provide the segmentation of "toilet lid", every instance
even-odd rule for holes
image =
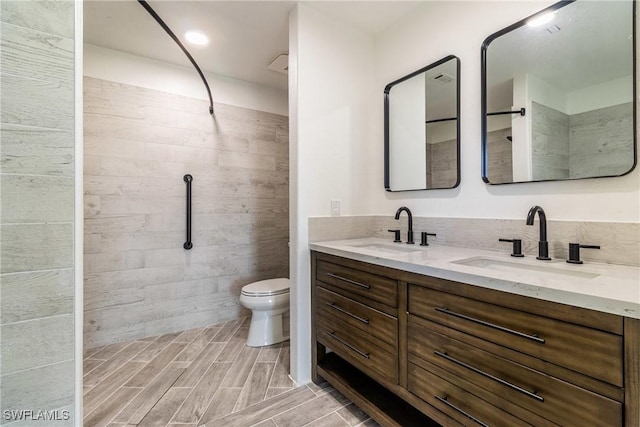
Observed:
[[[289,279],[285,278],[279,278],[275,279],[271,279],[256,282],[243,286],[241,293],[246,296],[269,296],[283,294],[289,292]]]

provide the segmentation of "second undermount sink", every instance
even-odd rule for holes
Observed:
[[[472,257],[451,262],[457,264],[497,271],[513,273],[528,274],[545,277],[554,278],[592,279],[599,276],[599,274],[586,271],[581,271],[571,268],[563,268],[566,267],[554,263],[535,265],[523,262],[519,262],[488,257]]]
[[[357,248],[377,251],[389,253],[408,253],[415,252],[419,250],[414,247],[402,246],[399,244],[382,244],[364,243],[357,245],[352,245],[352,247]]]

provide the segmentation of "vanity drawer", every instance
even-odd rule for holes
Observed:
[[[372,373],[386,380],[398,384],[398,356],[394,353],[395,347],[357,329],[331,316],[316,316],[316,340],[329,348],[356,367],[366,373]]]
[[[532,426],[532,425],[468,392],[464,389],[449,382],[413,363],[408,363],[408,390],[415,395],[464,425],[473,426],[484,425],[493,427]],[[537,427],[557,426],[553,423],[537,424]]]
[[[523,408],[560,425],[609,426],[622,426],[622,403],[598,395],[594,393],[472,346],[431,331],[421,326],[422,322],[409,315],[408,326],[409,353],[452,374],[452,378],[462,378],[500,398]],[[462,387],[462,380],[458,379],[451,382],[459,381]]]
[[[350,297],[366,304],[368,300],[375,301],[397,309],[397,281],[386,277],[380,276],[363,271],[319,260],[317,263],[317,272],[316,279],[322,283],[321,285],[329,288],[339,293],[343,293]]]
[[[623,387],[623,341],[621,336],[570,323],[459,296],[415,285],[409,285],[408,311],[412,314],[506,347],[535,357],[609,383],[619,387]]]
[[[346,323],[352,327],[359,329],[368,334],[376,337],[390,344],[395,348],[394,353],[397,353],[398,331],[398,319],[326,289],[317,286],[317,292],[315,301],[317,316],[328,318],[334,317]]]

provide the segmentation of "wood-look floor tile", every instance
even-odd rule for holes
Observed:
[[[199,334],[199,335],[189,342],[187,346],[176,358],[176,360],[181,361],[192,361],[206,348],[209,343],[209,340],[204,330]]]
[[[106,378],[83,396],[83,411],[88,414],[94,410],[106,399],[114,392],[123,385],[141,369],[146,365],[141,362],[127,362],[122,367]]]
[[[349,423],[343,419],[336,413],[332,412],[305,425],[305,427],[351,427]]]
[[[167,367],[150,382],[129,404],[115,417],[113,421],[134,424],[140,423],[143,418],[173,385],[178,377],[184,372],[184,369],[171,367]]]
[[[199,424],[203,424],[210,423],[233,412],[234,408],[243,389],[241,388],[226,388],[220,387],[214,396],[208,408],[200,419]]]
[[[268,419],[252,426],[250,427],[278,427],[273,420],[269,419]]]
[[[369,416],[361,409],[354,404],[352,402],[346,406],[337,410],[337,414],[339,415],[352,426],[356,426],[369,419]]]
[[[93,427],[97,427],[106,426],[136,395],[142,391],[142,388],[121,387],[108,399],[99,405],[97,409],[90,413],[85,413],[83,420],[83,425]]]
[[[96,368],[84,375],[83,382],[85,385],[94,386],[116,370],[125,363],[131,359],[148,345],[148,343],[134,341],[122,350]]]
[[[250,406],[264,400],[265,398],[271,376],[272,375],[275,363],[268,363],[258,362],[255,363],[243,388],[235,408],[236,411]]]
[[[101,347],[99,351],[96,352],[90,357],[94,359],[107,360],[114,356],[117,353],[123,349],[131,343],[129,342],[121,342],[117,343],[108,345]]]
[[[205,349],[193,360],[185,372],[176,383],[175,387],[194,387],[213,363],[225,344],[221,343],[209,343]]]
[[[98,366],[104,363],[105,361],[106,360],[94,359],[89,358],[83,360],[83,371],[84,375],[85,375]]]
[[[265,399],[269,399],[276,396],[288,391],[292,390],[292,386],[288,388],[268,388],[265,397]]]
[[[217,325],[210,326],[206,328],[205,329],[203,333],[207,339],[208,343],[209,342],[213,341],[216,336],[223,328],[224,324],[219,326]]]
[[[209,427],[223,426],[226,427],[244,427],[251,426],[264,420],[269,419],[291,408],[296,407],[315,398],[315,394],[306,387],[301,387],[275,397],[239,411],[235,412],[212,423],[206,424]]]
[[[184,423],[197,422],[205,412],[211,401],[218,389],[224,377],[231,367],[231,363],[214,363],[208,369],[190,393],[184,403],[176,413],[171,421]]]
[[[159,354],[176,338],[181,334],[179,332],[177,333],[166,334],[159,337],[151,344],[136,356],[133,360],[138,361],[148,362],[155,358]]]
[[[183,402],[191,391],[191,388],[178,388],[172,387],[167,391],[157,403],[144,417],[137,427],[152,427],[166,425]]]
[[[293,381],[289,378],[290,366],[290,345],[289,341],[285,341],[278,357],[269,387],[274,388],[282,388],[293,387]]]
[[[95,347],[83,350],[83,359],[91,358],[93,355],[97,353],[105,347],[103,346],[97,346],[99,347]]]
[[[216,359],[216,362],[233,362],[238,356],[245,345],[247,339],[233,337],[225,344],[223,349]]]
[[[380,427],[380,425],[374,420],[370,418],[369,419],[360,424],[357,425],[357,427]]]
[[[159,373],[188,345],[184,343],[171,343],[160,353],[152,360],[125,385],[131,387],[146,387],[153,379]]]
[[[334,390],[336,389],[328,383],[326,381],[319,384],[314,384],[316,383],[311,382],[305,385],[308,387],[318,396]]]
[[[175,342],[191,343],[193,340],[204,332],[205,328],[194,328],[196,329],[192,329],[184,331],[173,341]]]
[[[241,325],[243,320],[244,319],[239,319],[233,320],[227,322],[223,327],[211,340],[211,342],[226,342],[230,340],[230,339]]]
[[[284,426],[303,426],[323,416],[328,413],[336,410],[349,403],[342,395],[336,392],[333,392],[325,395],[316,397],[295,408],[290,409],[283,413],[274,417],[276,424]]]
[[[243,387],[245,384],[260,351],[260,349],[255,347],[249,347],[245,346],[241,351],[224,380],[222,386],[225,387]]]
[[[265,346],[260,348],[260,353],[258,357],[257,362],[276,362],[278,358],[280,351],[282,347],[282,343],[277,343],[279,344],[274,344],[269,346]]]

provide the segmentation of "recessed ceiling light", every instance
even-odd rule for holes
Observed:
[[[208,37],[204,34],[200,32],[194,31],[190,31],[186,33],[185,32],[185,37],[188,42],[195,45],[198,45],[202,46],[207,45],[209,41]]]
[[[554,19],[555,15],[555,12],[551,12],[544,14],[533,18],[527,22],[527,25],[531,27],[535,27],[543,25],[549,22]]]

